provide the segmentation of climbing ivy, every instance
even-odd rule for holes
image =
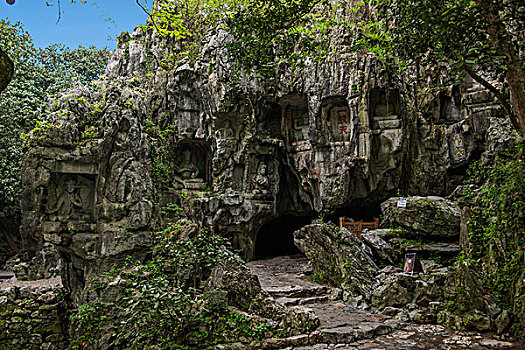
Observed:
[[[160,35],[168,40],[170,53],[167,58],[161,63],[164,68],[170,69],[178,62],[185,58],[189,58],[191,63],[194,63],[203,45],[205,37],[221,28],[221,22],[230,14],[246,4],[247,0],[173,0],[171,1],[161,1],[155,2],[151,8],[148,8],[147,2],[139,1],[139,4],[147,11],[150,16],[147,24],[141,27],[145,30],[154,30]]]
[[[522,313],[525,308],[525,300],[523,296],[525,289],[522,280],[525,275],[525,142],[522,138],[512,149],[500,153],[491,165],[476,163],[469,170],[469,182],[480,185],[476,190],[470,187],[466,191],[465,203],[470,209],[470,218],[468,222],[469,242],[470,249],[463,258],[473,259],[477,268],[483,277],[483,285],[490,292],[501,307],[517,314]]]

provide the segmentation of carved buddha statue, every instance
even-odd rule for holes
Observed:
[[[192,179],[197,177],[199,173],[199,169],[198,168],[193,162],[191,159],[192,154],[191,153],[188,149],[183,152],[183,160],[176,171],[177,174],[184,180]]]

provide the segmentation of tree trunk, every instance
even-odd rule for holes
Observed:
[[[7,86],[11,80],[12,76],[14,72],[14,66],[13,62],[5,52],[1,49],[0,50],[0,92],[4,90]]]
[[[524,71],[520,66],[520,64],[514,65],[511,64],[507,71],[506,76],[507,82],[508,82],[511,95],[511,99],[514,106],[517,120],[519,124],[522,136],[525,136],[525,75]]]
[[[525,136],[525,74],[523,64],[520,60],[519,47],[513,42],[520,42],[523,34],[513,29],[512,18],[503,20],[499,17],[503,14],[498,12],[502,9],[496,5],[500,0],[476,0],[480,8],[480,14],[487,25],[487,34],[496,49],[503,55],[499,59],[502,65],[507,68],[505,76],[508,84],[514,109],[509,115],[513,124],[522,135]],[[507,1],[503,4],[510,7],[512,12],[512,7],[518,5]]]

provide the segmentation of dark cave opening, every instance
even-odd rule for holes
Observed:
[[[257,233],[255,245],[255,259],[260,259],[278,256],[300,254],[302,252],[295,246],[294,242],[293,233],[302,227],[311,223],[313,218],[310,216],[298,216],[287,214],[288,215],[283,215],[271,220],[264,224]]]
[[[353,201],[351,204],[338,209],[332,214],[328,215],[324,218],[325,222],[331,222],[339,227],[339,217],[347,217],[352,219],[355,221],[363,221],[370,222],[374,220],[374,218],[380,218],[381,212],[380,205],[381,201],[377,202],[368,202],[364,200]]]

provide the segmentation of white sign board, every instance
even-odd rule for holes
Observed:
[[[401,208],[405,208],[407,205],[407,200],[405,199],[400,199],[402,200],[398,200],[397,205],[397,207]]]

